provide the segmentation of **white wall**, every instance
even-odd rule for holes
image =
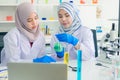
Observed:
[[[118,19],[119,9],[118,11],[119,7],[119,0],[105,0],[101,1],[102,10],[102,14],[103,22],[102,20],[103,30],[106,32],[110,31],[112,23],[116,23],[116,28],[118,31]]]

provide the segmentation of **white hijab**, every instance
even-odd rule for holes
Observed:
[[[30,42],[34,42],[38,36],[40,32],[39,25],[38,27],[36,31],[37,32],[34,32],[26,27],[27,25],[27,20],[29,16],[32,12],[35,12],[36,14],[36,11],[33,5],[34,4],[32,4],[28,2],[23,2],[25,3],[22,3],[19,5],[18,6],[15,13],[15,24],[19,31],[25,35],[29,40]]]
[[[71,34],[73,34],[79,27],[80,29],[81,24],[81,20],[79,15],[79,11],[77,7],[72,3],[64,2],[62,2],[58,7],[58,13],[60,9],[64,9],[71,17],[73,21],[71,26],[68,28],[63,28],[65,27],[61,25],[59,29],[60,34],[61,33],[65,32]]]

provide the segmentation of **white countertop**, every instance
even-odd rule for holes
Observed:
[[[82,69],[81,80],[113,80],[113,72],[112,74],[113,70],[112,72],[113,68],[110,66],[108,66],[109,68],[101,66],[98,66],[96,65],[97,61],[95,60],[92,60],[88,61],[82,61]],[[76,79],[77,75],[77,72],[75,72],[70,69],[68,69],[69,73],[68,71],[68,80],[78,80]],[[77,64],[76,63],[78,62],[74,61],[72,61],[68,64],[71,66],[76,66]]]
[[[82,61],[82,69],[81,80],[114,80],[113,77],[113,72],[112,69],[113,71],[112,67],[109,66],[109,68],[101,66],[94,65],[98,62],[95,60],[90,60],[88,61]],[[71,70],[73,69],[69,68],[68,69],[68,80],[78,80],[76,79],[77,75],[77,72]],[[8,80],[3,78],[1,78],[7,76],[7,70],[4,71],[0,71],[0,80]],[[74,67],[78,66],[77,65],[77,61],[70,61],[68,65]],[[0,70],[8,69],[6,67],[0,67]]]

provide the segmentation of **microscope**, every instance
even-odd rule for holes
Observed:
[[[102,62],[111,64],[112,62],[112,56],[117,55],[119,55],[120,49],[120,38],[118,37],[116,37],[115,25],[116,24],[112,23],[112,28],[110,32],[111,33],[106,33],[102,38],[100,42],[99,48],[100,50],[100,54],[97,58],[97,60]]]

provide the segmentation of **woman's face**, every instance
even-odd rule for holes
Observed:
[[[64,26],[64,28],[66,28],[70,27],[72,23],[72,19],[70,15],[63,9],[60,9],[58,13],[58,16],[60,24]]]
[[[39,24],[39,22],[38,18],[39,20],[38,15],[34,12],[32,13],[31,13],[27,20],[27,28],[28,28],[34,32],[36,32],[37,28]]]

